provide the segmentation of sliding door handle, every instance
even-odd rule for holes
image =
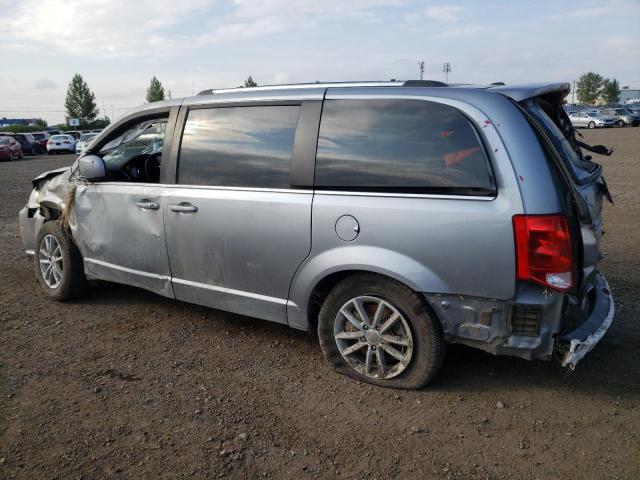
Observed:
[[[170,204],[169,207],[171,211],[179,213],[195,213],[199,210],[198,209],[197,207],[187,202],[182,202],[178,204]]]

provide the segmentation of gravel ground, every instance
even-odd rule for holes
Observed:
[[[587,142],[608,144],[616,149],[614,156],[602,160],[617,205],[606,207],[605,259],[601,264],[616,297],[617,317],[603,342],[571,373],[556,364],[493,356],[464,347],[450,347],[441,373],[426,390],[408,392],[370,387],[333,373],[323,359],[316,338],[278,325],[166,299],[136,288],[96,282],[87,298],[63,305],[49,300],[38,290],[31,260],[22,253],[16,214],[28,197],[31,179],[40,172],[71,163],[72,156],[38,157],[0,164],[0,448],[0,478],[279,478],[614,479],[640,479],[640,336],[638,299],[640,295],[640,127],[583,132]]]

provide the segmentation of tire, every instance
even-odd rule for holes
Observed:
[[[34,258],[35,273],[39,283],[49,296],[58,301],[67,301],[81,296],[86,292],[88,284],[84,272],[82,257],[80,253],[69,234],[61,228],[59,222],[54,220],[44,223],[37,236]],[[58,269],[46,267],[51,264],[52,258],[61,258],[56,263]],[[52,236],[56,244],[49,244],[50,248],[46,245]],[[48,255],[53,252],[53,256]],[[45,263],[48,259],[49,264]]]
[[[7,160],[12,161],[14,160],[13,154],[10,150],[9,152],[9,159]]]
[[[405,389],[419,389],[428,384],[440,369],[445,355],[445,346],[441,326],[421,296],[399,282],[376,274],[363,273],[351,276],[338,283],[331,291],[322,305],[318,319],[318,335],[321,347],[326,359],[337,372],[367,383],[385,387]],[[361,299],[370,327],[356,328],[342,312],[354,308],[351,314],[357,322],[363,317],[354,313],[358,307],[350,300]],[[376,302],[384,304],[378,325],[374,331]],[[390,346],[401,355],[402,361],[389,354],[387,350]],[[364,345],[343,356],[343,352],[359,343]],[[400,316],[390,327],[386,328],[387,322],[393,320],[394,313]],[[366,361],[371,356],[369,373],[366,369]],[[350,338],[336,340],[336,334]],[[388,343],[385,338],[395,339],[393,343]],[[406,344],[396,343],[399,338]],[[381,370],[380,365],[387,366]],[[382,363],[378,360],[382,355]]]
[[[596,127],[595,122],[592,121],[588,123],[588,128],[590,129],[594,129]]]
[[[619,120],[617,123],[617,127],[620,128],[626,127],[625,126],[625,122],[623,120]]]

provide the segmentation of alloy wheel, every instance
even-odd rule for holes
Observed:
[[[62,252],[59,243],[53,235],[49,234],[42,238],[38,255],[39,259],[40,272],[45,283],[48,287],[54,289],[58,287],[62,281],[63,271],[63,267]]]
[[[403,372],[408,366],[411,360],[413,352],[413,336],[407,322],[402,314],[389,302],[380,298],[371,296],[360,296],[350,300],[343,305],[336,316],[334,324],[334,336],[339,352],[348,365],[361,374],[370,378],[381,379],[393,378]]]

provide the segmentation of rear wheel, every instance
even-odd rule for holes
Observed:
[[[87,290],[87,281],[85,276],[81,254],[73,242],[68,232],[62,229],[57,221],[49,221],[43,225],[37,237],[37,249],[34,256],[36,278],[48,295],[59,301],[66,301],[81,296]]]
[[[594,129],[596,126],[595,122],[592,121],[588,123],[588,128],[590,129]]]
[[[318,335],[324,355],[336,371],[365,382],[381,386],[408,389],[418,389],[430,382],[441,366],[444,356],[445,346],[440,325],[421,297],[406,286],[388,278],[373,274],[364,273],[349,277],[334,287],[323,304],[318,318]]]
[[[625,122],[623,120],[619,120],[617,123],[617,127],[621,128],[625,127]]]

